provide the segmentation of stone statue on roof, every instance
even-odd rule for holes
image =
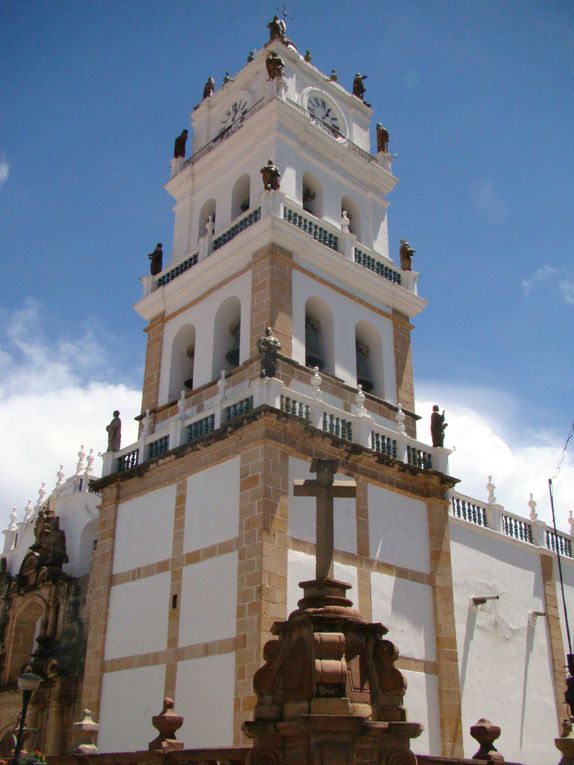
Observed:
[[[188,130],[184,129],[179,136],[176,137],[174,144],[174,158],[185,158],[186,143],[188,134]]]
[[[276,371],[277,355],[281,348],[279,340],[272,335],[272,330],[269,326],[265,328],[265,334],[257,340],[257,349],[260,355],[261,371],[261,377],[275,377]]]
[[[265,62],[269,80],[281,79],[283,76],[285,66],[283,61],[279,55],[275,51],[271,51],[267,57]]]
[[[269,39],[269,43],[276,41],[285,42],[286,29],[286,25],[285,21],[280,19],[275,15],[271,21],[267,25],[270,35]]]
[[[377,123],[376,128],[377,148],[377,152],[381,152],[388,153],[389,149],[389,133],[384,127],[381,123]]]
[[[113,412],[113,418],[110,423],[105,427],[108,434],[108,444],[107,451],[118,451],[121,447],[121,422],[119,409]]]
[[[158,243],[155,248],[153,252],[148,254],[148,258],[150,261],[150,272],[153,277],[158,274],[162,271],[163,263],[163,253],[162,244]]]
[[[412,258],[415,253],[414,249],[410,247],[409,243],[405,240],[401,238],[399,252],[401,265],[401,269],[411,271],[412,269]]]
[[[214,77],[210,76],[204,86],[202,99],[210,98],[215,92],[215,84]]]
[[[274,164],[272,159],[269,159],[267,165],[260,169],[265,190],[279,190],[280,186],[280,179],[281,175],[278,169]]]

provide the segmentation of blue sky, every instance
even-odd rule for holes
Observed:
[[[414,340],[415,379],[422,415],[434,400],[451,413],[450,445],[456,445],[452,471],[464,479],[460,490],[485,496],[486,474],[502,470],[492,438],[513,458],[502,472],[508,501],[514,511],[525,513],[529,490],[544,504],[543,485],[553,472],[574,416],[572,342],[574,307],[573,239],[574,5],[568,0],[541,3],[528,0],[404,2],[364,0],[350,13],[348,3],[290,0],[288,34],[325,73],[336,67],[340,82],[350,88],[355,71],[368,73],[366,99],[373,105],[374,119],[389,128],[399,186],[392,192],[389,219],[392,253],[397,258],[399,240],[406,237],[414,248],[421,292],[430,305],[417,319]],[[145,345],[142,322],[131,307],[140,296],[139,276],[147,272],[147,254],[159,240],[169,253],[172,233],[171,199],[164,190],[174,138],[182,130],[209,74],[220,84],[225,71],[238,72],[251,49],[262,48],[277,2],[124,1],[3,0],[0,6],[1,81],[0,86],[0,251],[3,273],[0,289],[0,424],[11,433],[13,462],[0,477],[0,515],[24,504],[43,479],[50,488],[60,461],[72,466],[80,442],[104,449],[103,428],[118,400],[123,404],[126,422],[138,413]],[[570,452],[556,482],[562,525],[574,502]],[[423,423],[419,437],[429,438]]]

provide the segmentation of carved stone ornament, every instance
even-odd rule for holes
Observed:
[[[285,66],[283,61],[279,55],[275,51],[271,51],[267,57],[265,62],[269,80],[279,79],[283,77]]]
[[[151,751],[170,751],[183,749],[184,744],[176,739],[176,732],[183,724],[183,716],[177,715],[174,710],[174,701],[167,697],[164,699],[162,711],[160,714],[153,716],[152,721],[154,727],[158,730],[159,734],[154,740],[149,743],[148,749]]]
[[[501,728],[484,718],[480,718],[470,729],[471,736],[479,743],[480,747],[478,751],[473,755],[473,759],[478,759],[493,763],[504,763],[504,758],[502,754],[498,752],[493,742],[500,736]]]

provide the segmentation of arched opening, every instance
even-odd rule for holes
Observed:
[[[248,210],[250,206],[250,177],[248,174],[244,174],[238,179],[234,185],[232,192],[231,218],[232,220],[238,217]]]
[[[208,199],[203,205],[200,212],[198,224],[198,240],[206,234],[206,228],[209,218],[215,225],[216,207],[216,203],[215,199]]]
[[[356,373],[357,385],[361,385],[364,391],[371,393],[381,398],[384,397],[383,363],[382,350],[382,343],[378,332],[370,323],[362,321],[357,324],[355,330],[356,366]]]
[[[172,401],[179,398],[181,390],[191,390],[193,386],[196,335],[195,328],[192,324],[187,324],[180,328],[173,341],[171,349],[171,356],[169,380],[169,387],[168,400]]]
[[[303,209],[318,218],[322,218],[323,214],[323,191],[322,186],[318,179],[311,173],[304,173],[302,184],[302,203]]]
[[[241,305],[239,299],[235,297],[230,297],[223,302],[217,311],[215,318],[212,373],[212,379],[219,377],[222,370],[229,371],[237,367],[240,361],[241,315]]]
[[[314,297],[308,299],[305,306],[305,365],[312,368],[316,367],[330,374],[334,374],[334,356],[333,323],[332,313],[326,303],[318,298]]]
[[[30,602],[24,603],[15,615],[11,631],[11,638],[9,642],[8,679],[19,676],[31,660],[32,655],[36,649],[36,641],[41,632],[44,614],[44,609],[39,600],[35,599]]]
[[[361,224],[359,207],[350,197],[346,196],[341,199],[341,218],[343,218],[343,212],[345,211],[349,220],[349,231],[356,236],[358,241],[362,241],[361,234]]]

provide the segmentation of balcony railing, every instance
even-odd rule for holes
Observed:
[[[354,250],[354,261],[377,274],[379,276],[399,285],[401,284],[401,274],[383,262],[355,247]]]
[[[209,436],[220,428],[232,424],[258,407],[266,405],[294,417],[329,436],[362,446],[372,452],[425,471],[436,470],[448,474],[448,450],[432,448],[410,437],[389,420],[387,426],[375,420],[365,408],[350,412],[325,401],[309,385],[309,394],[289,389],[278,380],[258,377],[249,383],[244,381],[222,393],[214,386],[214,398],[206,400],[206,407],[203,412],[187,417],[178,412],[171,419],[161,422],[156,432],[143,436],[139,442],[126,447],[117,453],[105,453],[103,475],[127,471],[153,460],[182,445],[196,442]]]
[[[283,207],[283,219],[293,225],[307,233],[322,244],[336,251],[339,249],[339,236],[318,223],[310,217],[286,206]]]
[[[501,505],[484,503],[453,491],[451,498],[451,504],[450,511],[453,516],[469,523],[498,532],[517,541],[545,548],[554,552],[558,552],[563,556],[572,558],[572,539],[569,535],[560,533],[556,534],[553,529],[547,527],[544,521],[528,519],[507,511]]]
[[[240,233],[261,219],[261,208],[258,207],[243,217],[213,241],[213,251],[217,250],[223,245],[230,241]]]

